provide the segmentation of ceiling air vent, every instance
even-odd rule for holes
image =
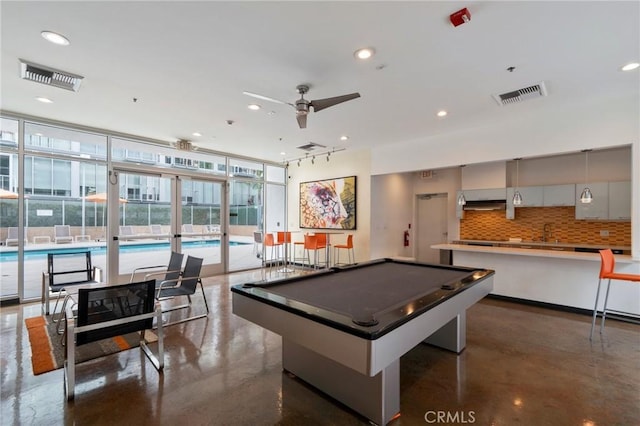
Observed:
[[[316,149],[321,148],[326,148],[326,146],[319,144],[311,142],[308,143],[297,147],[297,148],[305,151],[310,152]]]
[[[79,90],[81,82],[84,77],[78,75],[44,66],[36,64],[20,59],[21,73],[21,78],[28,80],[76,92]]]
[[[547,96],[546,88],[543,81],[536,84],[509,92],[501,94],[494,94],[493,97],[499,105],[505,105],[523,102],[530,99]]]

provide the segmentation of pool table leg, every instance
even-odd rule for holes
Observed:
[[[347,367],[293,342],[283,338],[283,368],[316,388],[341,402],[378,425],[385,425],[393,419],[400,411],[400,393],[399,360],[396,360],[379,373],[372,377],[361,374]]]
[[[423,341],[428,344],[436,346],[458,353],[462,352],[466,345],[466,311],[463,311]]]

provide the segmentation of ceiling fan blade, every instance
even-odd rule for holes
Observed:
[[[359,92],[335,97],[315,100],[310,101],[309,105],[313,107],[315,113],[321,110],[350,100],[355,99],[360,97]]]
[[[276,99],[246,91],[244,91],[243,94],[259,99],[268,101],[281,104],[285,104],[294,106],[296,105],[291,104],[291,103]]]
[[[307,118],[307,114],[298,114],[297,117],[297,121],[301,129],[305,129],[306,127]]]

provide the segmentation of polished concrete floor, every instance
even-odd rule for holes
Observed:
[[[130,425],[342,425],[368,424],[366,420],[296,379],[282,373],[280,337],[233,315],[231,310],[229,285],[263,278],[263,272],[248,272],[207,279],[205,288],[211,309],[210,317],[166,328],[165,373],[159,374],[137,348],[78,365],[75,401],[67,403],[64,398],[62,369],[34,377],[30,362],[30,347],[23,319],[40,314],[38,304],[2,308],[0,320],[1,368],[1,404],[0,421],[1,425],[92,425],[107,424]],[[460,356],[426,345],[417,346],[401,359],[401,416],[391,423],[398,426],[429,424],[527,425],[640,425],[640,326],[609,320],[605,333],[589,341],[590,317],[582,315],[560,312],[486,298],[467,312],[467,347]]]

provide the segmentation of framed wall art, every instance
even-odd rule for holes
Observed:
[[[351,176],[324,180],[304,182],[300,183],[300,228],[321,229],[333,229],[356,230],[356,176]]]

